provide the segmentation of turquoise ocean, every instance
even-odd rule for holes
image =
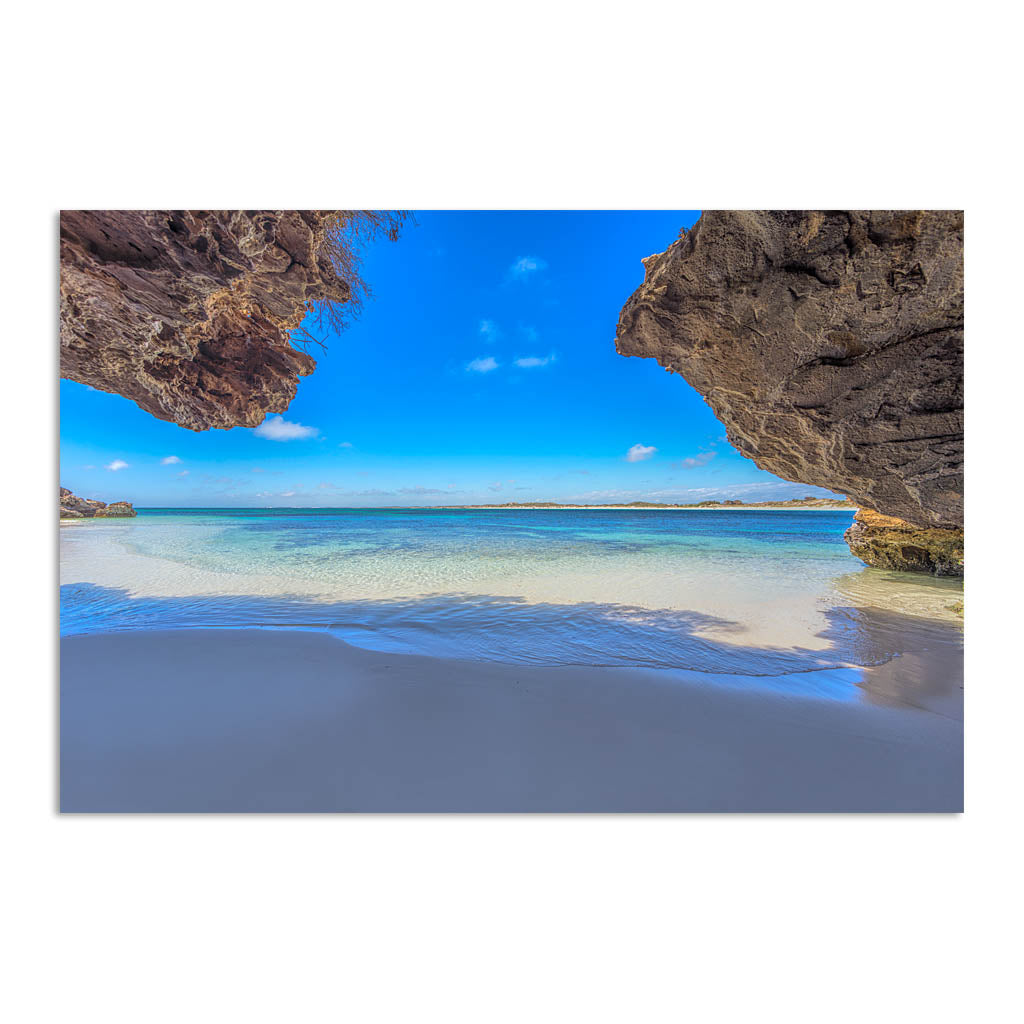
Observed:
[[[818,670],[855,670],[937,656],[962,660],[961,620],[948,607],[962,596],[962,582],[869,569],[851,555],[843,539],[852,511],[686,510],[141,509],[136,519],[77,521],[61,525],[61,635],[142,629],[258,627],[325,630],[352,644],[374,650],[529,664],[579,664],[675,669],[762,679],[807,673],[808,687]]]

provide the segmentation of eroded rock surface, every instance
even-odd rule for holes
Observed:
[[[121,501],[108,504],[98,500],[81,498],[73,494],[68,488],[60,487],[59,498],[60,518],[97,518],[120,517],[133,517],[137,515],[131,503]]]
[[[845,538],[853,554],[869,565],[886,569],[930,573],[934,575],[963,577],[964,573],[964,535],[962,529],[919,528],[897,518],[885,516],[871,510],[861,509],[856,514],[852,526],[845,532]]]
[[[296,393],[298,378],[313,372],[315,360],[292,346],[289,337],[313,302],[347,302],[351,286],[337,275],[325,250],[325,237],[340,211],[63,211],[60,218],[61,283],[61,375],[100,390],[124,395],[155,416],[194,430],[259,425],[268,413],[283,412]]]
[[[622,355],[656,358],[667,370],[681,374],[703,395],[727,429],[730,442],[762,468],[789,480],[819,485],[848,496],[857,504],[923,527],[963,527],[963,215],[956,211],[709,211],[664,253],[645,259],[645,281],[622,308],[615,345]]]

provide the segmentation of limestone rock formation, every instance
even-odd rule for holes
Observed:
[[[895,570],[931,573],[935,575],[963,577],[964,573],[964,537],[962,529],[919,528],[899,519],[882,515],[862,508],[857,513],[851,526],[844,535],[853,554],[871,566]]]
[[[947,211],[706,211],[696,225],[661,254],[645,259],[646,278],[621,311],[615,346],[622,355],[656,358],[667,370],[683,375],[704,397],[726,427],[730,442],[764,469],[790,480],[819,485],[848,496],[857,504],[923,527],[961,528],[963,518],[963,215]]]
[[[108,504],[94,499],[84,499],[76,496],[68,488],[60,487],[59,498],[60,518],[98,518],[133,517],[137,515],[133,506],[127,502],[116,502]]]
[[[292,346],[289,337],[313,303],[346,303],[352,287],[337,274],[330,252],[329,232],[343,211],[63,211],[60,218],[61,292],[61,375],[104,391],[122,394],[155,416],[194,430],[259,425],[268,413],[284,412],[296,392],[298,377],[313,372],[315,360]]]

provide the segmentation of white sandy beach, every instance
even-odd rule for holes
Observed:
[[[911,707],[901,700],[899,660],[878,670],[863,703],[844,703],[722,685],[726,680],[678,671],[519,666],[362,651],[324,633],[262,630],[170,630],[70,637],[61,641],[62,810],[66,812],[601,811],[955,811],[962,810],[962,692],[954,682],[937,698]]]

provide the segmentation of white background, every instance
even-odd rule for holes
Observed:
[[[1019,970],[1021,657],[1020,566],[1021,267],[1019,69],[1012,6],[985,3],[723,4],[558,2],[333,4],[95,3],[17,5],[5,14],[3,265],[3,709],[0,741],[3,806],[0,1011],[21,1022],[502,1021],[998,1021],[1020,1011],[1010,972]],[[343,207],[954,207],[967,209],[969,445],[967,814],[947,817],[57,817],[56,812],[56,666],[57,210],[62,207]]]

